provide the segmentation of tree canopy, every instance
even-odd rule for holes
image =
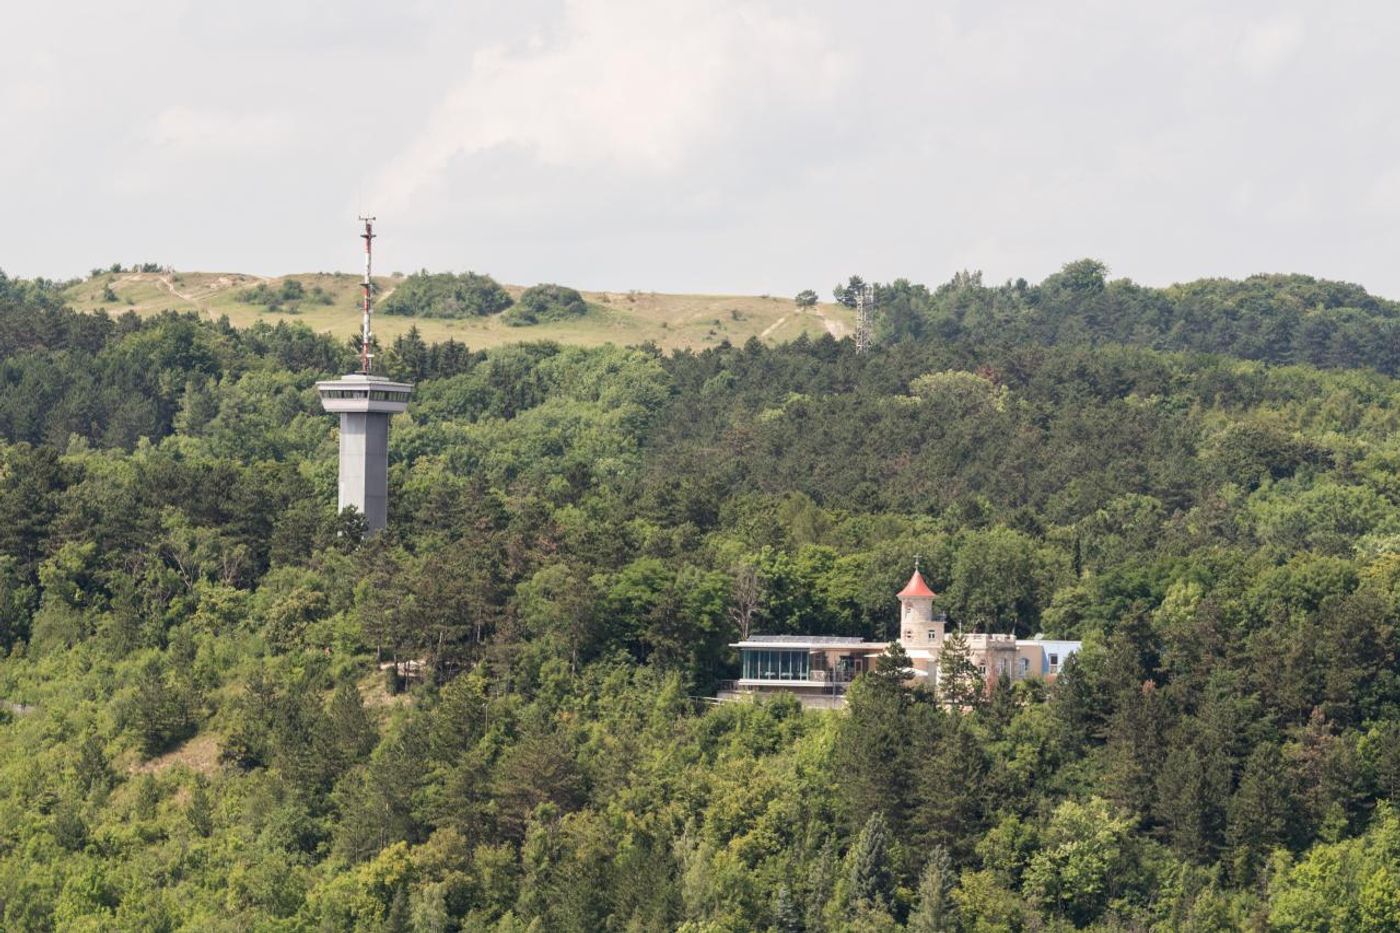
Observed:
[[[466,318],[496,314],[510,307],[514,300],[491,276],[470,272],[460,274],[446,273],[429,273],[425,270],[405,277],[380,301],[378,309],[384,314],[440,318]]]
[[[512,325],[522,326],[544,322],[559,321],[582,316],[588,313],[588,306],[579,292],[569,287],[551,284],[541,284],[525,289],[522,293],[519,301],[505,313],[505,320]]]
[[[336,515],[336,426],[317,409],[314,381],[350,367],[352,349],[297,325],[234,327],[188,315],[83,315],[61,306],[55,283],[0,278],[0,928],[9,929],[676,930],[1390,929],[1400,922],[1395,801],[1400,789],[1400,389],[1384,346],[1396,307],[1355,287],[1287,275],[1144,289],[1081,261],[1040,283],[988,287],[973,273],[932,289],[906,282],[878,286],[880,341],[868,355],[833,337],[687,351],[524,343],[481,352],[407,333],[379,353],[386,372],[416,381],[414,401],[391,429],[390,527],[364,540],[357,515]],[[986,683],[970,663],[936,695],[917,684],[897,651],[851,687],[846,710],[804,712],[793,698],[718,705],[704,701],[734,670],[741,632],[888,637],[914,553],[946,613],[955,654],[962,629],[1084,640],[1055,682]]]

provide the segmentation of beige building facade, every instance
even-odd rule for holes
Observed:
[[[874,667],[877,656],[886,650],[888,642],[829,636],[756,635],[731,645],[740,652],[740,678],[722,684],[720,700],[773,692],[791,693],[810,706],[841,706],[847,686],[861,673]],[[1068,658],[1081,648],[1081,642],[1040,638],[1018,639],[1009,634],[965,633],[971,661],[991,685],[1004,675],[1013,680],[1037,678],[1053,682]],[[935,610],[936,596],[916,567],[907,585],[896,595],[900,605],[898,641],[910,658],[915,678],[921,686],[937,687],[940,659],[948,638],[946,615]]]

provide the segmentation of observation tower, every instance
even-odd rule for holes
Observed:
[[[372,533],[382,529],[387,521],[387,472],[389,423],[392,415],[405,411],[412,389],[412,384],[395,382],[372,374],[372,285],[371,278],[373,217],[360,217],[364,223],[365,259],[362,306],[361,371],[349,374],[338,380],[317,382],[317,388],[324,411],[340,415],[338,508],[342,511],[352,505],[364,516],[368,531]]]

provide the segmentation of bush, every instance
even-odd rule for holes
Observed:
[[[296,311],[301,303],[308,302],[315,304],[328,305],[333,303],[332,297],[319,284],[307,289],[300,280],[288,278],[283,280],[280,286],[275,288],[266,283],[261,283],[250,289],[245,289],[237,294],[238,300],[248,303],[262,306],[269,310],[283,310]]]
[[[495,314],[513,305],[510,295],[490,276],[468,272],[461,275],[421,271],[407,277],[392,293],[379,310],[386,314],[449,318],[462,318]]]
[[[524,326],[544,322],[564,320],[585,315],[589,308],[580,293],[575,289],[553,284],[540,284],[527,289],[522,294],[519,303],[504,315],[503,320],[513,326]]]

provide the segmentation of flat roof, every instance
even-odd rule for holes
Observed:
[[[414,385],[395,381],[383,376],[360,373],[350,373],[337,379],[317,381],[316,385],[318,390],[333,389],[378,389],[394,391],[411,391]]]
[[[886,642],[871,642],[859,637],[779,635],[754,635],[748,639],[729,645],[738,648],[785,648],[789,649],[812,648],[869,648],[882,650],[890,643]]]

